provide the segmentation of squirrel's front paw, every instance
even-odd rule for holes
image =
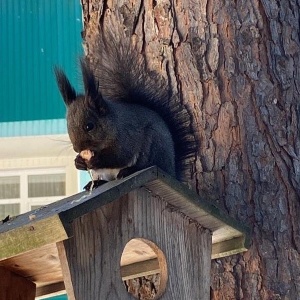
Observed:
[[[104,184],[105,183],[107,183],[107,181],[103,180],[93,180],[95,181],[91,181],[86,185],[84,186],[84,190],[87,191],[93,190],[94,189]]]
[[[87,165],[85,161],[80,155],[81,154],[78,154],[75,159],[74,162],[75,160],[75,167],[80,170],[87,170]]]

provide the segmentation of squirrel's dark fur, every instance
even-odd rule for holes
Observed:
[[[62,70],[56,68],[55,72],[59,89],[67,107],[67,118],[68,132],[75,151],[79,153],[83,150],[91,150],[94,155],[89,161],[83,160],[79,154],[75,160],[75,164],[78,169],[94,169],[96,179],[110,180],[123,177],[145,168],[156,165],[171,175],[183,181],[187,162],[196,153],[196,142],[190,119],[190,115],[185,107],[176,100],[166,81],[156,73],[147,69],[145,62],[131,46],[117,42],[110,35],[109,38],[99,38],[99,48],[92,63],[88,62],[87,58],[81,59],[81,67],[85,94],[77,94]],[[110,174],[106,175],[101,174],[103,169]]]

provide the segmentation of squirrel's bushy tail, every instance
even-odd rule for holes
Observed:
[[[102,96],[111,101],[119,101],[141,105],[151,109],[160,115],[168,126],[173,138],[175,151],[175,162],[177,178],[182,181],[187,181],[187,175],[191,160],[195,158],[198,144],[192,122],[192,116],[187,107],[178,101],[172,91],[167,81],[155,71],[151,71],[147,69],[144,57],[136,51],[132,45],[124,39],[116,40],[111,33],[99,37],[98,45],[93,57],[93,61],[90,62],[91,68],[99,82],[99,88]]]

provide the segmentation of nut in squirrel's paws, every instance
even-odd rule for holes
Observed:
[[[84,160],[89,161],[91,158],[92,157],[94,156],[94,152],[90,150],[86,149],[87,150],[82,150],[80,153],[80,155]]]

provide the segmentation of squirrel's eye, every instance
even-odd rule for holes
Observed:
[[[90,122],[88,122],[87,124],[86,122],[85,129],[84,127],[85,131],[89,132],[89,131],[93,130],[94,126],[94,123]]]

